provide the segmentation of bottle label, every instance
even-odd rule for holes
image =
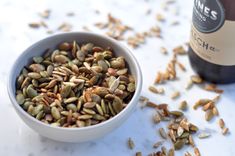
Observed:
[[[225,20],[225,12],[221,3],[217,0],[195,0],[194,2],[193,21],[192,25],[190,41],[190,45],[193,50],[198,56],[207,61],[215,64],[228,66],[235,65],[235,21]]]

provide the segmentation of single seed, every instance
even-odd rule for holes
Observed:
[[[160,136],[164,139],[167,139],[167,135],[164,129],[165,128],[159,128],[159,132]]]
[[[136,156],[142,156],[142,153],[140,152],[136,152]]]
[[[56,107],[52,107],[51,109],[51,113],[54,119],[55,118],[56,120],[60,119],[61,116],[59,111]]]
[[[128,138],[128,145],[129,149],[132,149],[130,150],[134,149],[135,145],[133,140],[130,138]]]
[[[175,150],[179,150],[184,146],[185,142],[184,140],[180,139],[178,139],[174,144],[174,148]]]
[[[207,132],[203,132],[201,133],[197,136],[201,139],[207,138],[211,136],[211,134]]]
[[[224,135],[228,134],[229,130],[228,128],[223,128],[222,133]]]
[[[20,105],[21,105],[25,102],[25,98],[23,94],[19,93],[21,94],[17,94],[16,99],[17,103]]]
[[[202,78],[197,75],[192,75],[191,78],[192,82],[197,84],[201,84],[203,82]]]
[[[221,119],[223,118],[219,119],[219,125],[222,130],[225,126],[225,123],[223,119]]]
[[[153,146],[153,148],[157,148],[161,146],[164,142],[165,141],[160,141],[156,142]]]
[[[211,111],[213,110],[210,110],[206,111],[205,115],[205,119],[206,121],[210,121],[214,116],[213,112]]]
[[[194,152],[195,156],[201,156],[199,149],[195,147],[194,150]]]
[[[174,153],[174,149],[172,148],[168,151],[168,155],[166,156],[174,156],[175,154]]]
[[[188,106],[186,101],[185,100],[181,102],[179,106],[179,109],[183,111],[187,110],[187,108]]]
[[[176,91],[171,94],[171,99],[175,99],[179,97],[180,96],[180,92],[178,91]]]

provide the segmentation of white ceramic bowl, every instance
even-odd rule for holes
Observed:
[[[41,135],[55,140],[66,142],[82,142],[92,140],[101,137],[115,129],[123,123],[133,111],[137,104],[140,94],[142,86],[142,76],[140,68],[137,61],[130,51],[125,47],[115,40],[104,36],[92,33],[78,32],[74,32],[70,33],[66,33],[54,35],[37,42],[24,51],[18,58],[15,62],[13,66],[9,76],[8,87],[8,93],[11,101],[17,113],[28,126],[37,132]],[[136,89],[135,93],[133,97],[125,109],[118,114],[112,118],[106,121],[99,124],[87,127],[77,128],[70,128],[54,127],[44,123],[36,119],[23,110],[17,102],[15,96],[15,90],[16,79],[23,67],[31,62],[33,56],[37,56],[41,55],[47,49],[55,49],[58,44],[62,42],[67,41],[71,42],[75,40],[79,43],[84,43],[91,42],[98,46],[107,47],[112,47],[114,51],[117,56],[124,56],[126,61],[128,64],[131,74],[135,76],[136,82]]]

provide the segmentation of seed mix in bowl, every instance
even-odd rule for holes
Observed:
[[[22,70],[16,81],[16,99],[19,105],[32,116],[43,122],[54,126],[67,127],[83,127],[98,124],[111,118],[123,110],[131,99],[135,91],[135,78],[130,74],[127,66],[124,57],[116,57],[112,49],[108,47],[104,49],[91,43],[79,45],[75,41],[72,43],[65,42],[58,45],[57,49],[52,52],[48,49],[43,56],[39,56],[33,57],[32,63],[22,69]]]

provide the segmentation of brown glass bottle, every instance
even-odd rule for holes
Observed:
[[[189,52],[189,57],[191,65],[196,72],[203,78],[208,81],[215,83],[230,83],[235,82],[235,0],[195,0],[194,3],[192,23],[192,28],[191,32]]]

